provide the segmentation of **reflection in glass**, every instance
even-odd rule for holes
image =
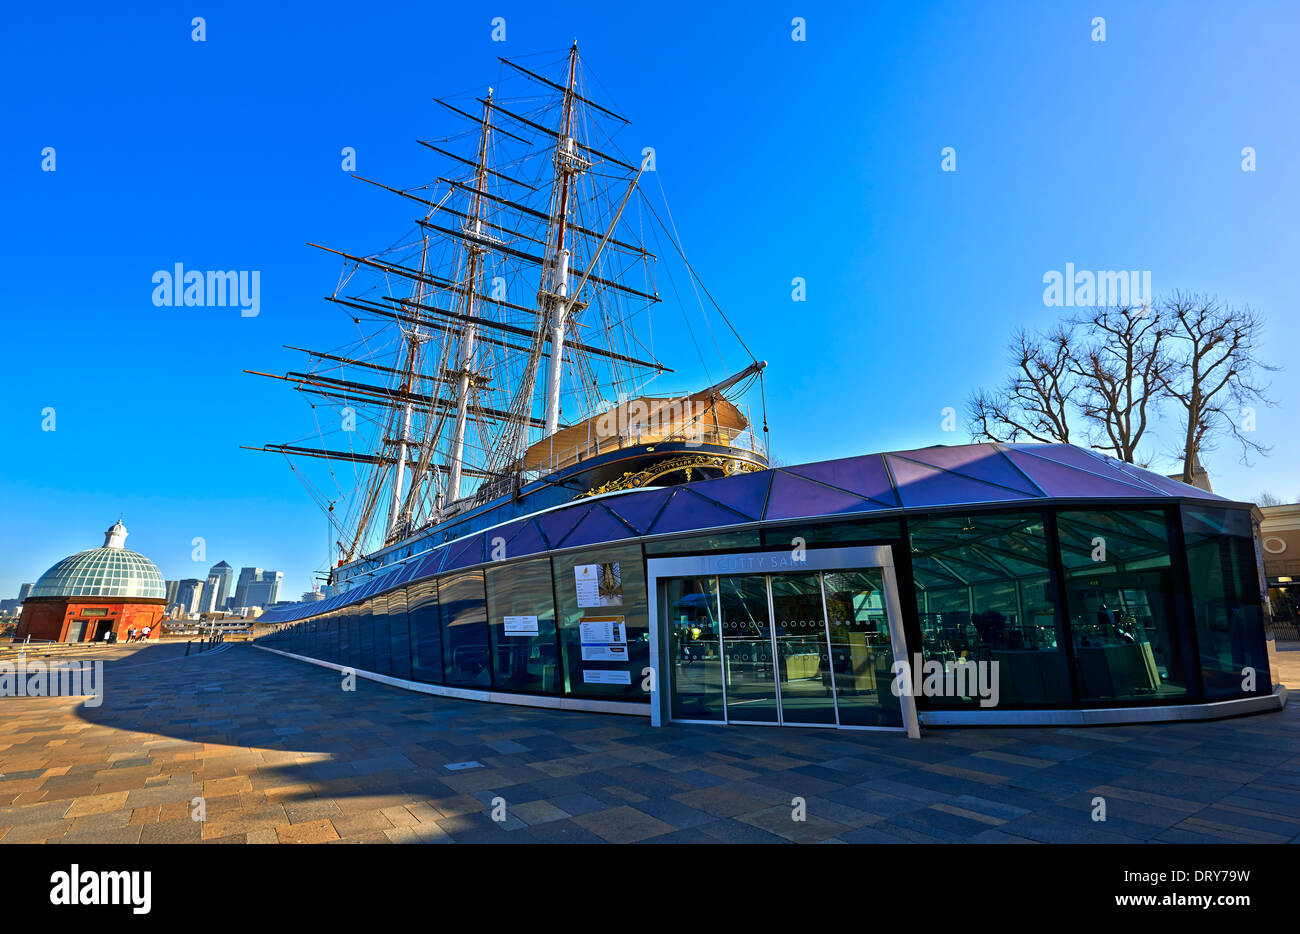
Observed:
[[[1263,613],[1250,513],[1240,510],[1183,506],[1182,518],[1201,671],[1207,699],[1218,699],[1250,693],[1269,693],[1272,688],[1262,625]],[[1254,671],[1254,692],[1243,691],[1244,671]]]
[[[438,609],[438,592],[436,579],[427,579],[407,587],[410,637],[411,671],[414,680],[432,684],[444,684],[441,644],[441,627]]]
[[[391,674],[391,661],[390,628],[388,616],[388,594],[379,594],[370,600],[372,616],[372,631],[374,658],[372,671],[382,674]]]
[[[818,574],[779,574],[771,577],[775,640],[778,660],[776,674],[779,679],[782,716],[785,723],[832,724],[836,722],[834,697],[830,674],[830,660],[824,607]]]
[[[771,627],[769,620],[766,580],[763,576],[726,576],[719,579],[721,602],[721,638],[725,663],[727,720],[737,722],[779,722],[772,655]]]
[[[660,590],[664,600],[659,609],[668,634],[672,676],[671,695],[671,716],[676,719],[709,720],[724,720],[720,634],[717,613],[717,582],[711,577],[673,578],[662,581]]]
[[[697,536],[677,537],[645,543],[645,554],[650,557],[661,555],[698,553],[703,554],[726,550],[752,549],[760,547],[759,531],[741,531],[743,532],[717,533]]]
[[[1028,513],[940,516],[909,521],[912,563],[924,661],[938,661],[965,693],[957,697],[926,696],[923,703],[932,708],[968,707],[979,703],[975,678],[957,676],[956,666],[968,662],[997,662],[998,704],[1014,708],[1068,703],[1072,700],[1067,661],[1051,595],[1047,541],[1043,514]]]
[[[600,548],[553,556],[553,577],[563,657],[565,693],[569,696],[648,703],[650,696],[645,674],[650,664],[649,641],[649,618],[644,565],[640,546],[635,544]],[[623,616],[621,625],[626,641],[626,660],[584,658],[581,633],[583,618],[607,618]],[[611,572],[613,563],[619,566],[621,593],[617,602],[602,602],[597,606],[580,607],[574,568],[586,565],[602,566]],[[586,655],[596,654],[589,648]]]
[[[486,581],[490,629],[493,647],[494,683],[497,689],[552,693],[561,692],[554,606],[551,585],[551,561],[545,557],[487,570]],[[505,617],[511,617],[513,625],[507,630]]]
[[[769,547],[793,548],[801,540],[806,545],[835,543],[885,541],[902,537],[900,523],[897,519],[880,520],[858,520],[820,523],[813,525],[793,525],[763,530],[763,544]]]
[[[360,641],[358,632],[359,618],[359,606],[352,604],[342,609],[340,622],[343,630],[343,639],[342,643],[344,664],[354,669],[360,667]]]
[[[404,679],[411,679],[411,668],[408,613],[406,589],[400,588],[387,593],[390,642],[391,675]]]
[[[832,674],[836,691],[840,725],[863,726],[901,726],[900,700],[893,692],[893,655],[883,591],[882,571],[873,568],[862,570],[828,571],[823,576],[830,640]]]
[[[446,576],[441,579],[439,587],[439,607],[441,623],[446,684],[486,689],[492,686],[483,575],[483,571],[469,571]]]
[[[1187,695],[1188,681],[1174,603],[1172,567],[1165,511],[1160,509],[1103,511],[1061,511],[1057,517],[1069,623],[1075,654],[1081,700],[1175,700]]]
[[[357,655],[358,659],[357,667],[366,671],[373,671],[375,662],[374,645],[374,632],[373,599],[366,599],[359,608],[356,624],[356,629],[359,641]]]

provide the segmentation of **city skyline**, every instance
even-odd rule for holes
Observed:
[[[1287,327],[1300,293],[1290,269],[1300,245],[1290,214],[1300,183],[1284,169],[1300,130],[1285,120],[1294,8],[1254,3],[1255,16],[1195,3],[1170,16],[1145,7],[1108,14],[1106,41],[1091,40],[1093,9],[1071,3],[1031,9],[1003,5],[925,13],[905,8],[736,12],[662,4],[633,33],[601,16],[549,15],[503,3],[507,42],[492,42],[489,17],[473,11],[404,10],[385,47],[358,46],[343,16],[309,16],[234,3],[209,10],[207,42],[191,42],[188,14],[136,10],[59,19],[39,8],[17,11],[0,70],[21,93],[8,120],[14,144],[4,154],[6,205],[25,236],[10,249],[13,346],[46,347],[56,332],[62,353],[92,364],[57,371],[34,355],[17,358],[1,424],[17,446],[0,483],[13,534],[0,544],[0,593],[11,595],[62,557],[93,546],[106,517],[124,513],[136,549],[177,579],[204,579],[216,555],[250,554],[283,572],[291,594],[310,588],[331,557],[328,523],[283,461],[239,448],[310,433],[315,412],[241,370],[279,368],[296,347],[341,323],[319,300],[334,285],[339,263],[305,246],[306,240],[380,250],[411,220],[408,208],[378,200],[339,167],[342,148],[356,148],[357,174],[404,187],[429,182],[434,165],[410,141],[450,130],[429,98],[490,82],[500,53],[523,57],[580,42],[606,96],[633,117],[623,148],[656,147],[657,168],[690,262],[765,360],[773,456],[783,464],[969,440],[963,425],[946,431],[943,415],[1006,371],[1006,345],[1016,327],[1049,327],[1064,311],[1044,303],[1044,277],[1064,269],[1149,271],[1155,295],[1186,288],[1257,308],[1266,320],[1266,360],[1285,367]],[[1258,438],[1274,449],[1245,468],[1228,442],[1202,456],[1216,492],[1243,501],[1265,492],[1294,500],[1298,368],[1268,375],[1277,406],[1258,411]],[[156,307],[151,275],[176,265],[260,272],[260,309]],[[65,269],[56,244],[92,201],[106,230],[81,270],[95,298],[47,289]],[[656,322],[657,351],[680,369],[669,389],[685,388],[698,373],[697,349],[673,307]],[[177,454],[162,431],[197,412],[230,412]],[[187,114],[232,131],[160,132],[160,114]],[[432,63],[420,51],[431,29],[463,38]],[[88,461],[84,451],[112,429],[124,455]],[[104,76],[91,88],[59,65],[67,53]],[[239,65],[273,47],[266,74],[247,74]],[[1162,438],[1155,450],[1162,473],[1178,469]],[[807,20],[806,42],[791,41],[793,14]],[[42,148],[57,151],[57,172],[40,171]],[[792,303],[793,279],[805,280],[806,302]],[[665,47],[694,66],[686,71],[664,60]],[[350,61],[345,80],[321,63]],[[1242,171],[1245,148],[1259,155],[1253,171]],[[149,79],[159,68],[176,77],[166,86]]]

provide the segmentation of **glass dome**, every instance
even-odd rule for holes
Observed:
[[[165,599],[166,587],[162,574],[151,561],[139,553],[120,547],[101,547],[80,552],[61,560],[42,575],[30,592],[29,597],[70,597],[74,596],[161,599]]]

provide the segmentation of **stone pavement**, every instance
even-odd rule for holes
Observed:
[[[106,697],[96,709],[69,698],[0,698],[0,842],[788,842],[1295,842],[1300,839],[1300,702],[1281,712],[1226,721],[1078,729],[1032,728],[931,731],[919,742],[894,734],[789,728],[672,726],[656,730],[637,718],[508,707],[432,697],[358,680],[356,692],[343,692],[339,674],[242,645],[226,645],[210,655],[183,657],[184,646],[121,647],[105,665]],[[1281,680],[1300,686],[1300,651],[1285,654]],[[1106,823],[1090,819],[1097,795],[1107,800]],[[806,821],[792,820],[792,798],[805,800]],[[203,798],[206,820],[190,819],[195,798]],[[504,821],[492,820],[494,798],[504,806]],[[454,772],[445,766],[468,761],[481,766]]]

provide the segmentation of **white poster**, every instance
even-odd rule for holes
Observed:
[[[539,636],[538,616],[504,616],[504,634],[508,636]]]
[[[608,617],[584,617],[580,623],[581,656],[583,661],[614,661],[625,662],[628,658],[625,618],[620,616]]]
[[[607,562],[602,564],[576,565],[574,569],[578,608],[585,608],[611,606],[621,606],[623,602],[620,566],[618,562]]]
[[[627,685],[631,683],[629,671],[601,671],[584,669],[583,676],[585,683],[622,684]]]

